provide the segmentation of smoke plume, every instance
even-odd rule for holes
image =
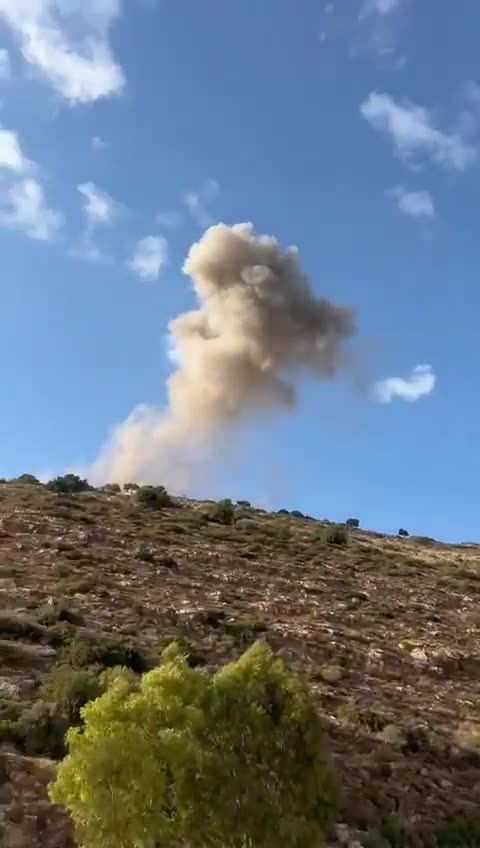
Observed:
[[[191,278],[199,308],[180,315],[169,323],[172,359],[176,367],[168,381],[168,405],[164,411],[140,406],[117,428],[94,465],[90,476],[98,481],[162,481],[177,491],[188,487],[190,465],[208,455],[214,440],[234,423],[254,412],[296,406],[295,379],[303,370],[318,378],[332,378],[344,363],[343,342],[355,333],[352,311],[315,296],[301,267],[295,247],[283,251],[274,237],[255,235],[252,224],[218,225],[209,228],[189,252],[182,271]]]

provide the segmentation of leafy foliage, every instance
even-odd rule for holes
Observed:
[[[167,507],[171,507],[173,505],[171,499],[166,490],[163,486],[140,486],[135,493],[135,498],[137,503],[144,508],[155,510]]]
[[[29,484],[40,485],[40,481],[33,475],[28,473],[24,473],[17,477],[13,482],[21,484]]]
[[[398,535],[402,537],[407,537],[409,536],[409,532],[405,529],[404,528],[400,528],[398,532]]]
[[[234,520],[234,507],[230,499],[225,499],[218,502],[215,506],[210,516],[212,521],[228,526],[233,524]]]
[[[322,843],[325,830],[337,810],[337,786],[323,745],[323,733],[310,695],[265,645],[256,644],[237,661],[225,666],[211,676],[190,667],[175,645],[166,650],[161,666],[143,677],[139,691],[132,693],[119,677],[105,695],[83,708],[84,729],[68,731],[69,756],[62,762],[50,791],[51,799],[70,810],[83,848],[118,848],[133,845],[189,845],[193,848],[254,845],[258,848],[309,848]]]
[[[91,489],[90,485],[86,479],[82,479],[77,475],[70,473],[63,476],[59,476],[47,483],[47,488],[52,491],[58,494],[73,494],[87,491]]]
[[[92,633],[90,634],[76,634],[72,640],[66,645],[62,654],[62,662],[79,669],[95,666],[103,668],[111,668],[121,666],[128,668],[137,673],[145,672],[150,665],[145,657],[133,640]]]
[[[87,703],[101,694],[101,687],[96,674],[91,671],[83,669],[76,669],[66,664],[62,664],[51,671],[42,687],[43,700],[54,705],[58,711],[65,717],[70,725],[78,723],[80,718],[80,709]]]
[[[360,523],[359,519],[355,518],[348,518],[345,525],[354,528],[359,528],[360,524]]]

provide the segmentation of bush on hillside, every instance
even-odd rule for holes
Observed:
[[[292,510],[290,513],[291,516],[297,518],[301,518],[301,519],[305,518],[304,514],[301,511],[297,510]]]
[[[65,475],[57,477],[47,483],[47,487],[49,490],[58,494],[74,494],[90,490],[91,488],[87,480],[86,479],[82,479],[77,475],[70,473]]]
[[[322,727],[311,695],[265,644],[256,644],[237,660],[211,675],[190,667],[176,645],[166,650],[161,666],[143,677],[139,691],[132,694],[119,678],[105,695],[83,708],[84,730],[68,731],[69,756],[60,764],[50,794],[52,802],[65,806],[75,823],[78,839],[84,848],[116,848],[120,845],[181,845],[218,847],[253,845],[258,848],[311,848],[324,843],[325,831],[335,819],[338,802],[336,782],[325,750]]]
[[[359,528],[360,524],[360,523],[359,519],[355,518],[348,518],[346,522],[346,526],[354,528]]]
[[[132,492],[136,491],[140,488],[139,484],[135,483],[125,483],[123,486],[123,490],[126,492]]]
[[[40,485],[40,481],[32,474],[25,473],[18,476],[18,477],[11,481],[20,484],[29,484]]]
[[[121,493],[121,488],[119,484],[117,483],[107,483],[109,484],[105,484],[102,488],[103,491],[110,494],[116,494]]]
[[[225,525],[232,525],[234,521],[234,507],[230,499],[225,499],[218,502],[215,506],[210,515],[210,519],[215,522]]]
[[[247,500],[238,500],[237,503],[238,506],[245,508],[251,508],[251,503]]]
[[[163,486],[154,486],[146,485],[138,488],[138,489],[135,493],[135,498],[137,503],[144,508],[154,510],[156,510],[173,506],[171,499],[166,490]]]
[[[330,545],[342,546],[348,544],[348,532],[346,526],[338,523],[337,525],[331,525],[325,528],[324,529],[321,535],[323,542]]]
[[[93,667],[108,668],[123,666],[130,669],[136,673],[141,673],[151,667],[148,659],[131,639],[100,634],[90,633],[88,634],[77,634],[64,646],[61,656],[61,662],[72,666],[78,669]]]
[[[68,721],[53,705],[43,701],[37,701],[22,713],[12,730],[14,740],[19,749],[29,756],[46,756],[57,759],[65,755],[65,735],[68,728]]]
[[[76,724],[80,721],[80,710],[87,703],[100,695],[102,688],[95,673],[86,669],[77,669],[65,664],[52,668],[41,689],[41,693],[43,700],[54,705],[57,711],[66,718],[69,725]]]
[[[405,529],[404,528],[400,528],[398,532],[398,535],[402,537],[407,537],[409,536],[409,532]]]

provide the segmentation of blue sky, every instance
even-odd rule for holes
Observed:
[[[346,372],[330,383],[298,378],[298,409],[248,421],[216,442],[212,459],[195,475],[193,494],[247,498],[274,508],[284,506],[335,519],[359,516],[363,526],[393,532],[400,526],[450,541],[478,537],[476,499],[479,475],[478,330],[478,197],[480,185],[480,72],[477,39],[480,11],[475,0],[454,4],[428,0],[245,1],[237,4],[219,0],[0,0],[0,245],[3,262],[1,356],[3,414],[0,419],[1,474],[58,472],[70,467],[89,468],[113,428],[139,404],[166,405],[166,379],[173,369],[165,342],[168,321],[196,304],[191,287],[181,268],[189,248],[210,224],[252,221],[257,232],[273,234],[284,247],[295,243],[315,294],[355,309],[358,333],[354,346],[361,387]]]

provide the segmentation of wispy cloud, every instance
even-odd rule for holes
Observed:
[[[146,236],[138,241],[136,245],[133,257],[128,263],[129,268],[142,279],[147,280],[154,280],[158,278],[162,267],[167,262],[167,242],[165,238],[160,236]]]
[[[166,210],[158,213],[155,218],[156,223],[160,226],[164,227],[168,229],[174,229],[178,227],[183,223],[184,217],[180,212],[172,210]]]
[[[115,200],[106,192],[98,188],[92,181],[77,185],[77,191],[83,196],[83,210],[87,221],[87,225],[91,228],[101,225],[107,225],[111,223],[120,211],[121,207],[119,203]]]
[[[210,179],[197,191],[189,191],[184,194],[184,202],[192,218],[199,227],[204,228],[209,227],[214,221],[208,209],[208,204],[216,198],[220,190],[219,184],[214,180]]]
[[[375,396],[380,403],[385,404],[391,403],[395,398],[399,398],[408,402],[414,402],[432,393],[436,384],[436,378],[431,365],[426,364],[414,367],[408,377],[389,377],[376,383],[374,387]]]
[[[0,16],[10,28],[19,45],[23,58],[64,98],[71,104],[85,103],[118,94],[123,90],[125,80],[122,69],[114,59],[109,39],[111,26],[120,12],[120,0],[0,0]]]
[[[99,153],[104,151],[109,148],[109,143],[101,137],[96,135],[91,138],[91,147],[92,151]]]
[[[399,210],[404,214],[413,218],[433,218],[435,214],[435,210],[432,196],[428,190],[409,191],[402,186],[396,186],[386,192],[387,196],[395,200]]]
[[[0,80],[4,81],[9,79],[11,71],[10,56],[8,50],[4,48],[0,48]]]
[[[30,238],[43,241],[48,241],[55,238],[64,221],[63,214],[48,207],[41,185],[33,177],[16,182],[7,190],[6,199],[0,208],[0,225],[15,230],[22,232]]]
[[[375,15],[379,15],[381,18],[387,16],[399,10],[402,4],[403,0],[365,0],[360,12],[360,17]]]
[[[407,60],[405,56],[397,54],[396,47],[404,16],[401,14],[406,7],[408,0],[364,0],[360,7],[360,11],[358,15],[358,31],[353,47],[353,54],[364,53],[373,54],[379,64],[390,70],[401,70],[405,65]]]
[[[409,102],[398,102],[388,94],[371,92],[360,107],[361,113],[374,129],[388,136],[393,143],[396,153],[404,160],[411,161],[422,154],[440,166],[462,171],[476,159],[476,150],[461,132],[446,132],[435,127],[431,113],[425,108]]]
[[[18,135],[15,131],[0,128],[0,168],[18,174],[23,174],[30,170],[32,164],[25,156],[21,148]]]

